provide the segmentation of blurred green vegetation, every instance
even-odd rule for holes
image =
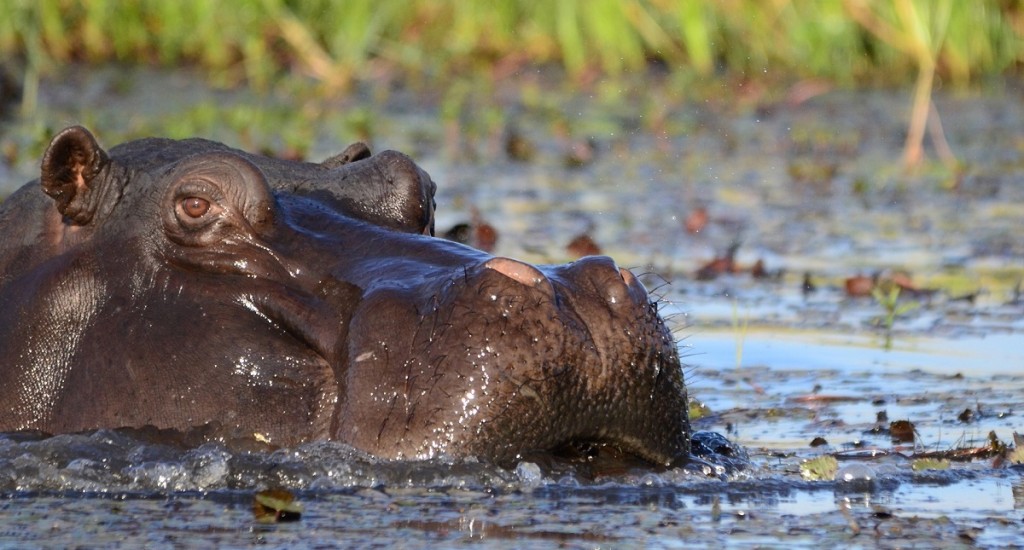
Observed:
[[[943,81],[963,86],[983,77],[1017,72],[1024,57],[1024,0],[717,0],[713,2],[674,0],[493,0],[481,3],[446,0],[234,0],[228,3],[205,0],[0,0],[0,58],[23,64],[26,90],[31,93],[35,78],[68,62],[118,62],[168,65],[195,64],[207,69],[216,81],[266,86],[284,74],[310,75],[331,90],[343,90],[359,80],[388,75],[432,82],[463,74],[509,74],[527,65],[558,65],[577,80],[634,71],[656,64],[689,77],[729,74],[747,78],[825,78],[839,85],[909,82],[930,69]]]

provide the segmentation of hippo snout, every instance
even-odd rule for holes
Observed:
[[[688,452],[685,387],[674,341],[637,278],[606,257],[589,257],[563,266],[535,266],[510,258],[492,257],[456,270],[444,285],[389,290],[372,296],[352,323],[351,354],[364,359],[355,366],[375,374],[373,384],[361,384],[348,390],[376,396],[382,407],[373,430],[359,433],[343,426],[341,437],[379,454],[410,458],[428,458],[440,453],[482,455],[502,464],[513,464],[522,457],[581,443],[615,446],[619,450],[658,464],[669,464]],[[409,328],[409,335],[392,338],[392,346],[382,347],[380,334],[396,334],[399,326]],[[400,304],[418,300],[418,305],[403,312]],[[403,440],[409,433],[431,436]],[[342,417],[361,412],[345,410]]]
[[[629,270],[618,267],[612,259],[606,256],[589,256],[567,265],[551,267],[552,277],[580,291],[589,291],[596,298],[603,298],[610,308],[625,308],[646,307],[649,303],[649,297],[644,287]],[[554,289],[547,275],[538,268],[524,262],[504,257],[495,257],[483,263],[484,267],[494,270],[521,284],[544,291],[553,296]]]
[[[651,306],[650,300],[645,288],[629,270],[618,267],[612,259],[606,256],[589,256],[567,265],[555,269],[569,285],[581,292],[592,292],[595,297],[601,297],[610,309],[628,311],[632,308]]]

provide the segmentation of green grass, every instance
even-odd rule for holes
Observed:
[[[205,0],[0,0],[0,62],[22,75],[22,112],[34,112],[40,78],[71,62],[198,66],[207,72],[214,84],[268,89],[289,78],[308,79],[327,95],[344,92],[357,82],[384,79],[442,90],[445,113],[457,112],[473,93],[489,95],[494,81],[541,66],[561,67],[570,86],[585,85],[601,96],[615,93],[617,76],[635,76],[656,65],[669,75],[675,91],[688,97],[714,93],[708,82],[765,82],[783,86],[804,79],[820,80],[827,86],[914,85],[903,162],[909,168],[922,161],[924,140],[930,137],[941,160],[954,172],[960,166],[944,137],[940,118],[930,99],[934,86],[963,87],[997,76],[1018,75],[1024,63],[1024,0],[561,0],[493,0],[474,2],[448,0],[239,0],[220,2]]]
[[[494,0],[485,2],[378,0],[235,0],[231,2],[142,0],[130,2],[111,0],[0,0],[0,59],[21,59],[31,72],[53,70],[70,61],[111,61],[168,65],[197,64],[226,84],[244,81],[263,86],[282,74],[305,74],[336,90],[389,70],[416,79],[444,79],[456,73],[482,72],[519,64],[556,64],[578,79],[595,74],[616,75],[641,68],[656,60],[673,72],[704,76],[726,72],[753,78],[824,78],[846,85],[868,82],[912,82],[922,62],[918,42],[931,46],[937,76],[960,86],[984,76],[1015,71],[1024,59],[1024,3],[1013,0],[721,0],[710,2],[658,0],[563,0],[554,3],[523,0]]]
[[[872,296],[884,311],[884,315],[877,320],[885,330],[884,349],[892,350],[892,331],[894,323],[899,316],[918,308],[920,304],[915,301],[902,302],[899,300],[901,289],[898,285],[889,281],[888,284],[881,284],[872,289]]]

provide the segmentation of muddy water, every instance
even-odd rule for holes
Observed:
[[[9,161],[0,164],[0,189],[8,191],[30,178],[46,132],[74,122],[88,123],[106,145],[141,135],[203,135],[248,148],[283,149],[286,135],[309,133],[312,159],[323,158],[371,130],[374,147],[407,150],[440,182],[438,227],[469,221],[472,208],[500,233],[496,253],[540,261],[569,261],[566,243],[584,232],[622,265],[643,273],[680,339],[692,399],[704,407],[695,427],[724,434],[750,452],[751,468],[724,474],[711,468],[588,476],[542,472],[532,463],[507,471],[470,461],[385,465],[338,444],[321,443],[270,453],[232,453],[213,444],[183,451],[112,432],[34,440],[0,439],[0,546],[321,546],[427,547],[478,544],[494,547],[706,547],[710,545],[1024,546],[1024,469],[983,454],[934,470],[915,470],[912,455],[1009,443],[1024,427],[1024,307],[1014,290],[1024,273],[1024,103],[1014,87],[937,98],[944,128],[963,168],[954,171],[934,162],[909,175],[897,167],[907,101],[905,92],[830,93],[797,105],[775,98],[686,101],[653,85],[643,90],[654,99],[635,105],[623,100],[634,92],[567,95],[534,82],[472,98],[461,115],[449,120],[410,92],[365,92],[345,101],[303,103],[303,95],[212,91],[189,75],[81,70],[44,85],[39,116],[3,122],[1,138]],[[918,293],[905,292],[888,330],[884,305],[870,297],[847,297],[843,283],[853,275],[906,271]],[[273,485],[294,490],[305,511],[298,523],[263,525],[252,520],[253,491]],[[695,272],[735,243],[741,270],[761,259],[770,276],[757,280],[744,271],[698,282]],[[527,162],[510,161],[502,148],[509,121],[538,152]],[[568,145],[586,137],[596,142],[595,160],[577,168],[565,167]],[[829,479],[807,480],[800,472],[805,461],[828,454],[840,459]],[[915,441],[894,442],[886,429],[897,419],[914,423]],[[710,221],[694,234],[684,228],[697,206],[706,208]]]

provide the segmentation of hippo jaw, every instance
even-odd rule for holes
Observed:
[[[369,292],[353,317],[349,339],[349,373],[342,390],[337,438],[381,456],[424,459],[440,455],[476,455],[507,466],[532,455],[580,444],[608,445],[653,464],[668,465],[689,453],[686,395],[676,346],[643,288],[628,271],[618,269],[609,258],[587,258],[565,266],[536,267],[505,258],[490,258],[470,267],[461,268],[431,293],[392,288]],[[429,296],[417,301],[412,295]]]

